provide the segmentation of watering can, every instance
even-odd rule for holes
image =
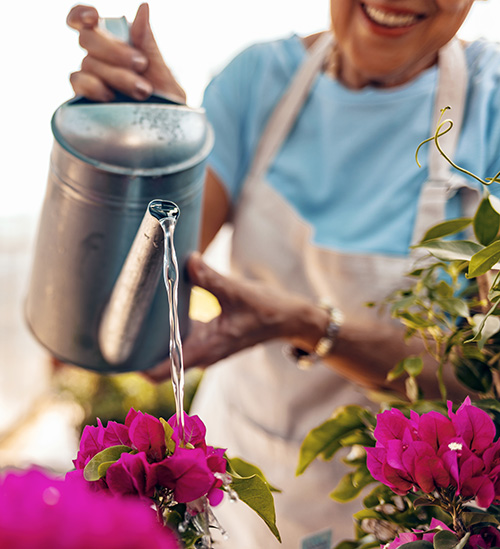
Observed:
[[[151,202],[160,199],[181,211],[173,235],[179,270],[178,312],[181,337],[189,331],[189,304],[191,287],[184,273],[185,260],[198,246],[205,161],[213,145],[213,133],[202,109],[193,109],[157,95],[142,103],[121,96],[111,103],[96,103],[77,97],[61,105],[54,113],[51,124],[54,138],[45,198],[40,218],[25,311],[27,323],[33,334],[48,351],[61,361],[101,372],[124,372],[148,369],[169,356],[169,308],[166,290],[160,282],[163,258],[163,230]]]

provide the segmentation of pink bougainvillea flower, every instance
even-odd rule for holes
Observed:
[[[400,469],[396,469],[390,466],[387,462],[387,449],[378,447],[372,448],[366,448],[367,456],[367,466],[374,479],[379,481],[386,485],[397,494],[406,495],[413,485],[413,481],[405,472]]]
[[[185,444],[189,443],[196,448],[201,448],[206,451],[206,444],[205,440],[206,432],[206,428],[199,416],[195,415],[190,416],[184,412],[184,442]],[[174,429],[174,433],[173,438],[176,442],[180,442],[180,431],[176,415],[173,415],[168,422],[170,426]]]
[[[455,429],[450,419],[435,411],[431,411],[421,416],[418,426],[418,438],[431,445],[434,450],[439,450],[442,446],[447,444],[449,440],[454,438],[456,435]]]
[[[141,412],[136,412],[132,420],[131,416],[128,430],[132,446],[141,452],[145,452],[150,461],[161,461],[165,456],[166,451],[165,432],[164,427],[158,419],[151,415]]]
[[[87,425],[84,429],[80,441],[80,446],[76,458],[73,463],[77,469],[83,469],[90,459],[105,448],[104,443],[104,428],[99,418],[97,427]]]
[[[214,474],[214,480],[212,485],[207,494],[210,504],[215,507],[222,502],[224,493],[220,488],[223,486],[223,481],[220,475],[224,475],[226,472],[227,463],[224,457],[225,449],[208,446],[206,454],[207,464],[209,468]],[[219,473],[219,475],[215,475],[215,473]]]
[[[156,483],[156,475],[154,470],[147,460],[145,453],[131,454],[126,452],[120,455],[120,459],[108,468],[106,474],[106,482],[111,493],[118,496],[137,495],[143,498],[148,499],[154,497],[154,490]]]
[[[381,549],[396,549],[402,545],[412,542],[417,541],[420,539],[418,535],[412,532],[403,532],[396,537],[393,541],[385,545],[381,545]]]
[[[488,549],[500,547],[500,531],[496,528],[492,526],[487,526],[481,530],[478,534],[471,535],[468,541],[468,545],[472,549]]]
[[[431,520],[429,527],[429,530],[446,530],[455,533],[443,522],[433,517]],[[434,537],[437,532],[431,532],[427,532],[423,533],[422,538],[424,541],[428,541],[432,542]]]
[[[396,549],[406,543],[422,540],[432,543],[435,535],[440,530],[446,530],[453,532],[446,524],[432,517],[429,530],[437,530],[437,531],[423,532],[420,530],[415,530],[412,532],[404,532],[400,534],[390,543],[384,546],[380,546],[384,549]]]
[[[403,463],[410,476],[414,479],[416,485],[425,493],[431,493],[438,487],[447,487],[450,483],[450,476],[448,471],[446,470],[445,465],[432,446],[424,441],[414,441],[407,449],[402,458]]]
[[[462,437],[466,445],[474,452],[480,455],[489,447],[493,444],[496,433],[494,422],[486,412],[472,405],[469,397],[467,397],[458,409],[456,413],[453,413],[451,402],[448,402],[448,409],[450,418],[458,436]]]
[[[385,446],[385,443],[395,439],[402,440],[406,432],[411,433],[415,432],[416,428],[415,421],[407,419],[399,409],[389,409],[377,415],[377,424],[374,431],[374,435],[376,439],[381,445]]]
[[[367,466],[374,478],[385,484],[397,494],[406,494],[410,489],[419,490],[425,493],[431,493],[438,489],[454,485],[457,494],[468,500],[475,499],[479,507],[488,507],[492,502],[500,500],[500,442],[495,440],[496,432],[494,423],[487,413],[471,404],[468,396],[455,414],[449,401],[448,406],[449,419],[433,410],[420,416],[412,411],[409,420],[398,410],[390,410],[379,414],[374,432],[376,440],[376,448],[367,448]]]
[[[85,426],[81,437],[79,451],[76,458],[73,463],[77,469],[83,469],[88,462],[98,453],[107,448],[112,446],[119,445],[131,446],[131,442],[128,433],[128,427],[110,420],[105,428],[97,417],[97,426]]]
[[[214,482],[214,476],[207,464],[206,454],[203,450],[198,448],[192,449],[188,449],[177,447],[173,455],[169,456],[162,461],[158,463],[153,464],[158,484],[174,491],[174,499],[179,503],[185,503],[193,501],[206,494],[210,489]]]
[[[65,481],[55,478],[41,470],[31,469],[23,472],[10,472],[0,477],[0,546],[4,548],[27,549],[89,549],[122,549],[127,546],[136,549],[180,549],[181,546],[176,535],[168,528],[160,526],[153,511],[141,502],[128,498],[113,498],[108,495],[95,493],[89,490],[88,483],[75,480]]]
[[[123,445],[131,447],[132,443],[130,439],[128,427],[122,424],[118,423],[114,421],[108,421],[106,428],[103,428],[104,433],[103,436],[103,444],[106,448],[117,445]],[[98,420],[99,424],[100,422],[99,418]]]

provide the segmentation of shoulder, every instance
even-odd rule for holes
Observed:
[[[483,39],[480,39],[466,44],[465,49],[467,62],[470,73],[470,77],[477,80],[486,79],[498,79],[500,76],[500,43],[488,41]]]
[[[237,75],[240,77],[261,77],[267,72],[277,72],[287,76],[294,71],[305,54],[305,49],[301,38],[294,34],[287,37],[275,40],[255,43],[245,48],[236,55],[214,79],[223,78],[227,75]]]

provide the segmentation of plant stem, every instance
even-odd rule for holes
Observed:
[[[481,310],[483,314],[487,313],[491,306],[491,302],[490,302],[488,297],[491,286],[491,272],[487,272],[477,277],[477,281],[479,296],[481,304]]]

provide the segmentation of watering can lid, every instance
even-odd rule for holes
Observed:
[[[116,173],[140,175],[162,175],[186,170],[202,162],[208,155],[213,145],[213,132],[207,120],[203,109],[193,109],[154,95],[149,101],[137,102],[124,97],[113,103],[94,103],[82,98],[75,98],[61,105],[56,111],[52,119],[52,131],[57,142],[71,154],[99,169]]]

